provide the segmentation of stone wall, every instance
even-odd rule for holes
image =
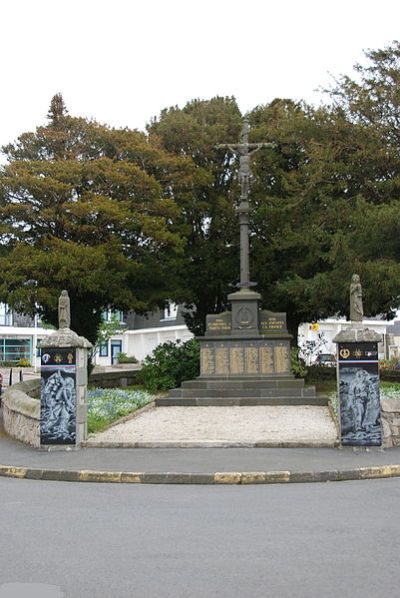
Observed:
[[[383,438],[383,447],[388,448],[400,446],[400,398],[394,399],[381,399],[381,415]]]
[[[3,400],[3,423],[5,431],[12,437],[22,442],[30,445],[34,447],[40,447],[40,401],[29,396],[40,392],[40,379],[35,379],[16,384],[6,389]]]

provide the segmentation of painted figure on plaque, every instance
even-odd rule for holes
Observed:
[[[363,316],[362,290],[359,275],[355,274],[352,277],[350,288],[350,320],[353,321],[362,322]]]
[[[66,328],[70,328],[70,319],[71,321],[70,313],[70,301],[67,290],[63,290],[60,295],[58,304],[59,326],[60,329]]]

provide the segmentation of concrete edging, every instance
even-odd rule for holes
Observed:
[[[74,471],[59,469],[47,469],[0,465],[0,477],[54,481],[113,483],[165,484],[234,485],[303,483],[320,482],[332,482],[384,478],[400,477],[400,464],[365,467],[350,469],[300,472],[282,471],[261,471],[198,473],[156,472],[147,473],[143,472],[121,472],[82,470]]]

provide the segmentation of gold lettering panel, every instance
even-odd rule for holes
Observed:
[[[285,373],[289,372],[290,367],[289,366],[289,352],[288,347],[284,346],[276,346],[274,349],[275,371],[277,373]]]
[[[259,351],[260,369],[262,374],[274,374],[274,367],[273,350],[271,346],[263,346],[265,347],[260,347]]]
[[[228,348],[224,347],[219,347],[215,349],[215,374],[228,375],[229,373],[229,357]]]
[[[251,346],[245,348],[245,368],[246,374],[259,374],[259,368],[258,351],[257,347]]]
[[[230,352],[230,372],[233,374],[240,374],[244,373],[245,368],[244,367],[244,352],[243,347],[231,347]]]
[[[214,349],[206,347],[201,347],[201,374],[214,374],[215,370],[215,364]]]

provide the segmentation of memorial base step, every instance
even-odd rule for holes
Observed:
[[[306,405],[315,406],[328,406],[329,397],[317,396],[306,397],[296,396],[252,397],[180,397],[168,396],[166,397],[160,397],[155,400],[156,407],[177,406],[227,406],[225,407],[234,406],[302,406]]]

